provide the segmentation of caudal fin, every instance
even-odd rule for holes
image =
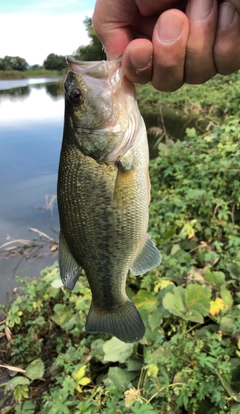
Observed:
[[[141,340],[145,333],[145,327],[138,311],[135,306],[128,298],[125,303],[118,307],[113,308],[107,311],[103,309],[96,308],[92,302],[89,313],[87,317],[86,326],[86,331],[90,333],[90,332],[107,333],[111,334],[115,336],[120,340],[127,343],[137,342]]]

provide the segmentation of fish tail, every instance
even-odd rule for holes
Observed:
[[[145,333],[145,327],[138,311],[132,301],[128,297],[124,304],[114,308],[109,309],[111,310],[100,309],[94,306],[94,302],[92,302],[89,313],[87,317],[86,326],[86,331],[90,333],[90,332],[107,333],[111,334],[115,336],[120,340],[124,342],[129,343],[137,342],[141,340]]]

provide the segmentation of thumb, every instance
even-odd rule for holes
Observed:
[[[127,46],[133,38],[133,34],[131,28],[132,22],[135,17],[137,10],[136,4],[134,0],[118,0],[118,1],[113,9],[112,0],[97,0],[92,19],[93,27],[102,44],[108,59],[114,59],[122,55]]]

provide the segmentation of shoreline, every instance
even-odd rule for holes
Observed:
[[[9,71],[1,71],[0,69],[0,80],[13,80],[20,79],[37,78],[48,77],[46,78],[64,77],[66,74],[66,70],[60,70],[62,71],[55,70],[35,69],[28,69],[30,70],[22,71],[13,71],[15,70]]]

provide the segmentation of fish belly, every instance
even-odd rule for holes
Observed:
[[[148,217],[148,184],[143,161],[141,169],[133,164],[125,170],[122,164],[117,162],[110,164],[99,163],[92,158],[83,154],[76,146],[65,143],[62,150],[59,170],[58,193],[58,199],[61,231],[70,253],[79,266],[85,270],[90,286],[93,299],[86,326],[86,330],[112,333],[126,342],[134,342],[144,335],[144,325],[134,305],[127,297],[125,291],[126,277],[144,243],[147,231]],[[140,154],[136,153],[138,161]]]

